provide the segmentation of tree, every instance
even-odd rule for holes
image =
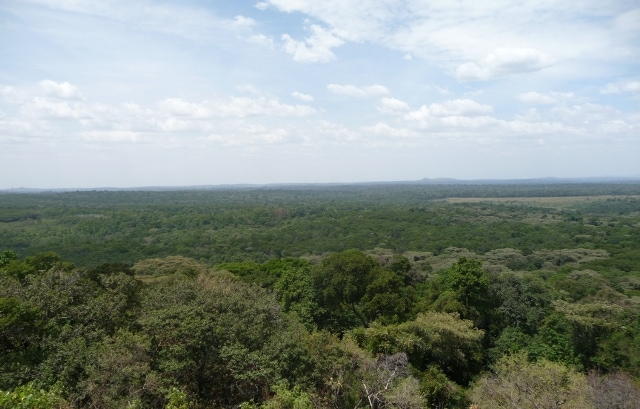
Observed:
[[[0,253],[0,268],[1,268],[5,266],[11,262],[16,260],[18,259],[18,255],[14,251],[8,250],[6,250]]]
[[[474,328],[472,322],[468,320],[461,320],[457,314],[453,314],[434,312],[419,313],[415,320],[393,325],[382,325],[374,322],[369,328],[354,329],[346,335],[352,338],[360,345],[374,355],[388,355],[402,352],[407,354],[409,361],[414,368],[422,371],[426,370],[431,366],[437,366],[452,379],[461,383],[468,382],[473,374],[477,373],[482,357],[481,341],[484,336],[484,331]]]
[[[188,400],[200,402],[204,405],[233,406],[249,400],[260,402],[270,395],[271,386],[281,381],[297,379],[307,356],[300,339],[306,331],[301,325],[283,315],[275,299],[263,289],[229,278],[200,276],[197,280],[185,279],[155,283],[144,292],[141,303],[142,311],[138,321],[142,332],[149,340],[151,365],[157,373],[164,387],[174,386],[186,393]]]
[[[530,276],[521,277],[511,273],[500,277],[492,284],[491,291],[496,299],[497,309],[502,326],[518,328],[528,335],[534,334],[547,313],[551,304],[551,295],[549,290],[541,280]]]
[[[313,278],[311,275],[311,270],[309,266],[301,267],[290,267],[283,270],[274,286],[276,296],[280,304],[282,305],[285,312],[294,312],[305,326],[310,330],[315,327],[314,318],[317,316],[319,308],[313,286]]]
[[[621,372],[616,372],[603,376],[594,371],[588,374],[587,380],[589,387],[589,396],[594,406],[598,409],[640,409],[640,388],[634,382],[633,378],[626,374]]]
[[[367,287],[371,281],[374,269],[379,268],[378,263],[371,257],[358,250],[348,250],[341,253],[337,253],[326,257],[315,271],[315,287],[319,295],[320,305],[324,310],[326,316],[321,325],[339,333],[360,323],[364,327],[368,326],[368,321],[362,309],[361,299],[365,296]]]
[[[543,359],[536,362],[528,361],[526,354],[519,353],[502,357],[494,366],[492,373],[484,375],[475,384],[471,393],[472,399],[481,408],[518,409],[595,409],[587,398],[588,391],[585,376],[561,364],[548,361]]]
[[[341,253],[332,254],[324,259],[314,272],[314,284],[321,313],[318,318],[320,327],[329,329],[334,332],[341,332],[357,326],[367,327],[375,320],[387,323],[399,322],[410,317],[411,311],[416,299],[415,289],[408,283],[406,264],[401,259],[391,265],[394,269],[381,267],[376,260],[358,250],[348,250]]]
[[[489,307],[489,279],[487,273],[482,267],[482,261],[465,257],[461,257],[453,266],[443,272],[438,278],[437,283],[442,292],[438,299],[434,303],[435,309],[447,312],[458,312],[463,319],[472,319],[480,328],[485,328]]]
[[[38,309],[15,298],[0,298],[0,389],[9,389],[15,387],[24,382],[32,379],[35,366],[42,360],[42,354],[39,347],[39,342],[44,330]]]

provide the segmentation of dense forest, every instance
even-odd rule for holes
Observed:
[[[576,408],[607,409],[640,407],[640,183],[592,184],[535,185],[385,185],[299,186],[177,191],[98,191],[0,195],[0,408],[240,408],[245,409],[368,408]]]

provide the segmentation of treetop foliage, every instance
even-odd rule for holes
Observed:
[[[640,400],[640,300],[640,202],[636,196],[597,196],[638,193],[636,185],[449,187],[386,186],[174,192],[73,192],[66,194],[0,195],[0,407],[200,409],[219,407],[252,409],[317,408],[469,408],[635,408]]]

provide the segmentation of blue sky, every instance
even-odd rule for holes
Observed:
[[[75,0],[15,0],[0,2],[0,188],[117,187],[252,183],[297,183],[387,181],[445,177],[461,179],[614,176],[640,176],[640,4],[636,1],[523,1],[325,0],[215,1]]]

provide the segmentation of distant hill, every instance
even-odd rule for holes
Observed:
[[[598,177],[576,178],[558,178],[554,177],[521,179],[469,179],[471,180],[448,178],[424,178],[420,180],[407,181],[364,182],[342,183],[285,183],[263,184],[231,184],[209,185],[173,186],[148,186],[124,188],[112,187],[78,188],[56,188],[44,189],[19,187],[21,188],[0,189],[0,193],[50,193],[90,191],[174,191],[197,190],[223,190],[269,188],[315,188],[345,186],[382,185],[529,185],[562,184],[611,183],[640,183],[640,175],[628,177]]]
[[[640,182],[640,176],[634,176],[632,177],[598,177],[576,178],[558,178],[552,177],[524,179],[483,179],[463,180],[447,178],[434,178],[436,179],[425,178],[414,183],[439,185],[446,184],[476,184],[480,185],[487,184],[514,184],[518,185],[527,184],[550,184],[595,183],[636,183]]]

